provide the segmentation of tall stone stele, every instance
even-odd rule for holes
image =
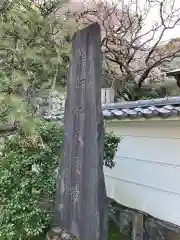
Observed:
[[[72,43],[72,57],[70,66],[67,92],[66,109],[65,107],[64,151],[63,156],[60,162],[59,174],[57,181],[57,188],[55,214],[54,231],[63,229],[64,233],[59,233],[60,239],[72,239],[73,236],[81,240],[105,240],[107,236],[107,202],[103,170],[103,157],[104,133],[103,120],[101,106],[101,83],[102,79],[101,68],[101,56],[100,43],[101,39],[100,34],[100,27],[97,23],[92,25],[76,33],[73,38]]]

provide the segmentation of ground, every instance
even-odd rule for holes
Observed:
[[[121,233],[115,225],[111,224],[109,225],[108,240],[131,240],[131,238]],[[38,237],[37,239],[33,239],[36,240],[42,240],[40,239],[44,240],[44,236],[41,237],[43,238]]]
[[[118,229],[117,227],[111,224],[110,223],[109,229],[108,240],[130,240],[130,237],[127,236],[122,234]]]

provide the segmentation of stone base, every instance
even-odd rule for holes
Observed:
[[[46,240],[76,240],[78,239],[74,237],[64,231],[63,229],[59,228],[53,228],[47,233],[46,238]]]

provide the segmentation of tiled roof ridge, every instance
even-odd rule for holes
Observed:
[[[120,109],[131,109],[141,107],[141,108],[145,108],[149,107],[154,106],[158,107],[168,105],[180,105],[180,96],[177,96],[173,97],[169,97],[163,98],[151,99],[145,100],[129,101],[119,102],[107,104],[103,104],[102,107],[103,110]]]
[[[175,116],[180,116],[180,96],[176,96],[178,97],[171,97],[155,99],[147,100],[140,100],[132,102],[126,102],[116,103],[104,105],[102,106],[103,112],[104,117],[110,119],[114,118],[121,119],[128,118],[132,119],[137,118],[142,118],[163,117],[165,118]]]
[[[141,100],[130,102],[121,102],[102,105],[102,109],[103,115],[105,119],[129,119],[146,118],[150,119],[156,117],[164,118],[176,116],[174,117],[180,117],[180,96],[175,96],[177,97],[171,97],[155,99],[145,100]],[[64,118],[64,108],[61,103],[59,99],[53,98],[52,100],[51,109],[44,115],[44,119],[51,121],[54,120],[62,121]]]

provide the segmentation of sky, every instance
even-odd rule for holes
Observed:
[[[160,19],[159,8],[157,6],[153,6],[155,7],[152,7],[150,12],[146,20],[146,29],[151,29],[153,21],[159,21]],[[177,25],[174,29],[168,30],[166,31],[163,37],[162,41],[167,41],[173,38],[175,38],[180,37],[180,23],[178,27]],[[179,12],[179,19],[180,17],[180,0],[175,0],[174,9],[179,9],[178,14]],[[140,8],[143,6],[144,6],[146,0],[134,0],[136,4],[137,1]],[[167,2],[167,12],[169,12],[170,7],[172,4],[173,0],[166,0]],[[117,0],[115,1],[119,2],[123,1],[123,0]],[[124,0],[124,2],[125,3],[129,2],[127,1],[129,0]],[[161,2],[164,0],[158,0]],[[111,1],[113,0],[109,0],[107,1]]]
[[[152,25],[154,21],[159,21],[160,19],[159,8],[156,7],[158,6],[153,6],[152,8],[151,6],[151,11],[149,13],[145,23],[144,31],[146,32],[150,29],[152,29]],[[177,25],[174,29],[168,30],[166,31],[162,39],[162,41],[167,41],[173,38],[175,38],[180,37],[180,23],[178,27]],[[143,7],[147,1],[148,0],[132,0],[135,4],[137,1],[138,8],[142,10]],[[167,3],[167,7],[166,12],[168,12],[172,4],[173,0],[149,0],[152,1],[160,1],[158,2],[166,1]],[[111,3],[113,1],[121,5],[123,1],[126,5],[130,0],[103,0],[107,2],[108,1]],[[179,19],[180,17],[180,0],[174,0],[175,2],[174,6],[176,10],[177,9],[179,8]],[[83,3],[87,2],[96,1],[98,2],[98,0],[71,0],[74,2],[83,2]],[[158,32],[155,39],[155,40],[158,38],[159,34]],[[136,8],[134,3],[134,5],[134,11]]]

